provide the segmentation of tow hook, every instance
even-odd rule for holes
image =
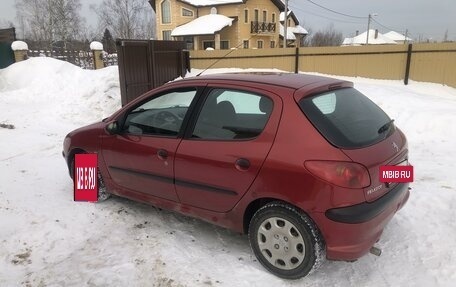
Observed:
[[[374,255],[376,256],[380,256],[382,252],[383,251],[379,248],[374,246],[370,248],[369,252]]]

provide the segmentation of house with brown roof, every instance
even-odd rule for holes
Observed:
[[[187,48],[195,50],[210,49],[255,48],[279,48],[280,13],[286,8],[281,0],[149,0],[156,14],[157,40],[184,40],[187,44]]]

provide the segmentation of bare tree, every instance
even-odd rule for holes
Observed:
[[[10,21],[5,20],[1,19],[0,20],[0,29],[13,28],[14,26],[14,24]]]
[[[61,40],[64,44],[68,41],[79,38],[84,26],[84,20],[79,13],[81,9],[80,0],[16,0],[16,14],[23,37],[36,41],[44,42],[50,45]]]
[[[151,6],[147,4],[147,1],[143,0],[104,0],[99,6],[92,6],[98,16],[100,30],[103,31],[107,28],[113,33],[114,37],[131,39],[132,38],[152,38],[154,31],[154,15]]]
[[[334,25],[332,24],[325,30],[321,31],[321,30],[313,34],[311,40],[311,46],[339,46],[342,44],[343,40],[343,36],[342,32],[335,30]]]

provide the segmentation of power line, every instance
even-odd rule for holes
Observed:
[[[348,17],[362,19],[367,19],[367,17],[357,16],[347,14],[339,12],[334,10],[321,5],[310,0],[306,0],[309,2],[321,8],[334,13]]]
[[[302,8],[291,5],[288,5],[294,9],[298,10],[304,13],[309,14],[314,16],[323,18],[329,20],[338,22],[343,23],[357,24],[361,24],[361,22],[359,22],[349,21],[332,18],[315,13],[302,9]]]
[[[397,29],[394,29],[390,27],[384,25],[378,21],[373,18],[371,18],[372,21],[376,23],[382,27],[391,31],[398,31],[404,33],[402,32],[406,32],[405,31]]]

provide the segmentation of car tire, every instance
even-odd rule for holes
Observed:
[[[99,170],[98,171],[98,197],[97,202],[101,202],[106,200],[110,198],[111,196],[112,195],[108,192],[101,174]],[[74,172],[75,160],[75,156],[73,156],[73,157],[70,164],[70,175],[73,180],[74,180]]]
[[[250,244],[255,255],[261,264],[268,270],[276,276],[287,279],[299,279],[315,271],[322,263],[325,259],[326,255],[324,243],[319,231],[311,219],[306,215],[293,206],[280,202],[271,202],[258,210],[252,218],[249,227],[249,238]]]

